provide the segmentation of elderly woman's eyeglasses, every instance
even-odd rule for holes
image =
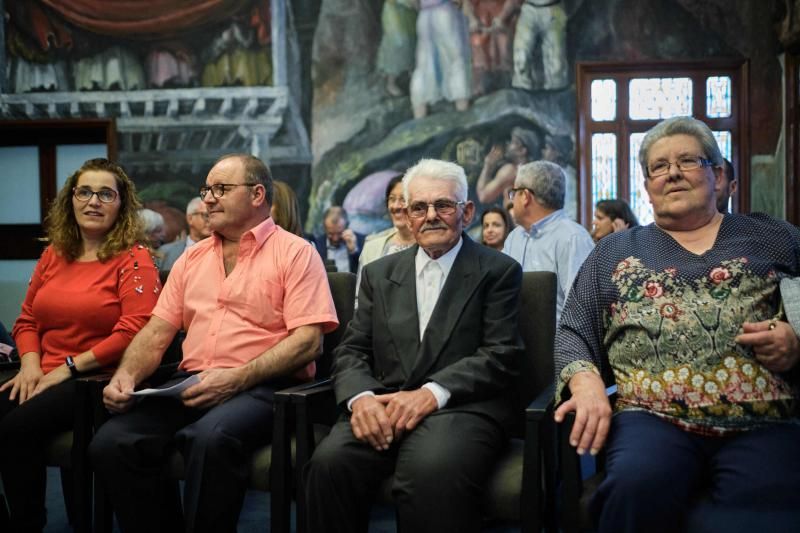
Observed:
[[[709,160],[699,156],[683,156],[672,162],[665,160],[658,160],[648,165],[648,178],[657,178],[669,174],[672,165],[675,164],[680,171],[692,171],[704,167],[712,166],[714,164]]]
[[[104,188],[98,191],[94,191],[88,187],[75,187],[73,190],[73,195],[78,201],[87,202],[96,194],[100,202],[105,203],[111,203],[115,201],[118,195],[117,191],[112,189]]]
[[[412,202],[408,208],[408,215],[412,218],[421,218],[426,216],[430,207],[433,207],[437,214],[444,216],[448,216],[454,214],[458,206],[466,204],[464,203],[466,202],[441,199],[432,203],[422,202]]]
[[[236,184],[218,183],[211,186],[204,186],[199,189],[199,195],[201,199],[205,199],[206,195],[210,192],[214,198],[219,198],[223,197],[226,192],[230,189],[240,186],[252,187],[258,184],[251,184],[247,183],[241,184]]]

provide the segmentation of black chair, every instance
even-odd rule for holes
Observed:
[[[277,533],[290,532],[292,484],[292,444],[290,396],[277,391],[275,395],[272,443],[259,449],[253,454],[250,465],[249,489],[270,493],[271,522],[268,530]],[[340,324],[336,330],[325,335],[323,345],[323,353],[317,362],[317,375],[328,375],[332,352],[341,338],[347,323],[352,316],[355,297],[355,275],[351,273],[335,273],[328,273],[328,279]],[[112,524],[110,504],[101,490],[95,493],[95,518],[96,530],[101,533],[110,532]],[[106,385],[99,381],[94,384],[92,391],[92,404],[95,409],[95,419],[99,427],[108,416],[102,405],[102,388]],[[184,464],[182,455],[176,451],[168,462],[170,476],[177,480],[184,478]],[[174,371],[177,362],[167,367],[160,367],[157,375],[150,379],[157,383],[165,379]],[[310,385],[304,384],[287,390],[299,390]],[[180,345],[179,341],[173,341],[173,349],[176,342]]]
[[[550,272],[532,272],[523,274],[520,305],[519,328],[526,347],[517,384],[519,403],[519,421],[506,451],[497,464],[487,486],[485,505],[485,517],[492,521],[520,523],[522,531],[527,533],[538,532],[544,527],[550,531],[554,526],[552,490],[555,474],[551,468],[543,469],[541,464],[552,465],[555,457],[552,416],[548,416],[553,392],[553,345],[555,328],[556,275]],[[297,441],[296,472],[298,476],[310,458],[315,446],[327,432],[337,417],[338,413],[331,384],[327,383],[319,386],[290,392],[295,413]],[[305,519],[306,505],[303,491],[299,490],[297,504],[297,533],[307,533],[308,527]],[[391,503],[391,478],[384,482],[377,500]]]

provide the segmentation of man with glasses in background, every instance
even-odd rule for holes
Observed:
[[[211,235],[211,230],[209,224],[209,218],[205,204],[199,197],[194,197],[188,202],[186,210],[186,218],[189,230],[187,237],[162,246],[159,250],[161,257],[157,259],[156,263],[160,271],[164,271],[169,272],[180,255],[188,248]]]
[[[269,216],[272,198],[272,179],[268,167],[254,156],[238,154],[222,157],[211,170],[199,194],[208,212],[211,237],[194,245],[177,259],[149,322],[132,341],[104,394],[105,406],[116,415],[101,427],[90,447],[91,458],[102,488],[108,492],[122,532],[177,531],[207,532],[235,531],[248,480],[250,454],[271,439],[274,390],[314,377],[314,361],[321,351],[322,335],[339,325],[323,265],[310,243],[276,226]],[[177,384],[192,374],[200,379],[174,397],[147,397],[137,404],[133,389],[154,372],[171,341],[180,329],[186,330],[181,367],[166,385]],[[182,517],[174,483],[165,478],[163,471],[174,449],[181,453],[186,468]]]
[[[517,331],[521,269],[516,262],[496,251],[473,242],[462,230],[474,217],[475,205],[467,199],[467,183],[463,168],[453,163],[424,159],[406,172],[403,183],[411,230],[418,245],[367,264],[362,271],[357,311],[335,355],[332,376],[337,401],[346,413],[317,448],[304,473],[310,531],[366,532],[371,501],[382,480],[394,473],[393,495],[397,505],[399,530],[412,532],[480,531],[483,490],[496,458],[506,444],[505,435],[513,417],[512,385],[523,346]]]
[[[593,248],[594,243],[587,230],[569,218],[564,210],[565,186],[565,173],[559,165],[546,161],[537,161],[519,166],[513,188],[509,192],[509,198],[512,202],[511,212],[517,226],[506,239],[503,252],[517,260],[522,266],[523,271],[550,271],[556,273],[558,279],[556,315],[557,322],[571,285],[580,267]]]

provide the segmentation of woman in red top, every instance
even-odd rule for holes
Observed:
[[[72,428],[76,376],[98,369],[115,365],[134,336],[146,324],[161,289],[157,272],[148,248],[138,243],[146,242],[137,214],[140,206],[133,183],[121,167],[105,159],[91,159],[70,176],[51,207],[45,222],[49,243],[34,270],[20,315],[12,331],[21,357],[20,372],[0,387],[0,470],[11,513],[12,531],[38,531],[45,526],[44,492],[45,476],[44,447],[54,435]]]

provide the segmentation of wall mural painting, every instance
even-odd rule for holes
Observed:
[[[324,0],[314,45],[315,78],[313,138],[316,164],[312,170],[312,193],[306,230],[312,231],[319,227],[321,214],[329,205],[342,204],[351,215],[351,224],[357,232],[368,233],[388,227],[383,194],[388,181],[425,156],[457,161],[467,171],[471,199],[479,205],[479,212],[491,206],[506,206],[518,165],[543,158],[562,164],[568,176],[567,210],[574,218],[577,213],[574,142],[574,94],[568,66],[566,40],[568,16],[578,8],[581,1],[525,0],[398,0],[353,3],[343,0]],[[348,20],[359,24],[357,38],[348,31]],[[334,62],[347,72],[334,76],[329,69]],[[377,50],[373,61],[363,59],[363,50]],[[350,52],[360,54],[361,60],[344,61]],[[337,33],[328,28],[333,23],[346,25]]]
[[[54,92],[121,92],[151,89],[177,89],[272,85],[270,0],[149,0],[145,2],[111,2],[103,0],[6,0],[6,48],[8,68],[7,91],[11,93]],[[162,213],[167,220],[185,225],[185,205],[195,195],[207,169],[175,176],[152,164],[147,170],[132,175],[147,206]],[[186,135],[203,134],[187,130]],[[192,95],[187,93],[185,100],[190,101]]]

